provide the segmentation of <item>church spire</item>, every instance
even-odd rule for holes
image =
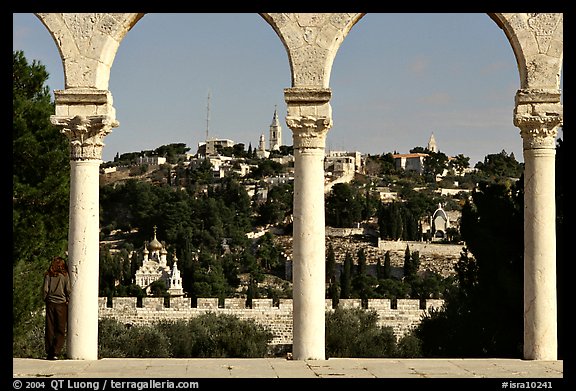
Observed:
[[[434,134],[433,131],[428,142],[428,144],[427,149],[432,152],[437,153],[438,151],[438,149],[435,138],[434,139]]]
[[[281,128],[277,113],[277,107],[275,104],[275,108],[272,122],[270,126],[270,138],[269,136],[270,144],[270,150],[280,150],[280,146],[282,145],[282,128]]]

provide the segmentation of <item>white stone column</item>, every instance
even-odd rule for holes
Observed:
[[[519,127],[522,138],[525,164],[524,173],[524,359],[535,360],[557,360],[557,307],[556,274],[556,221],[555,198],[555,155],[557,128],[562,122],[562,109],[559,102],[560,94],[556,91],[530,90],[519,90],[516,96],[515,125]]]
[[[69,358],[73,359],[94,360],[98,359],[98,293],[99,271],[99,167],[101,162],[103,139],[117,123],[113,116],[105,115],[74,115],[74,112],[96,112],[94,101],[108,100],[107,91],[74,93],[67,91],[55,91],[57,115],[51,117],[52,123],[62,128],[61,132],[67,136],[70,141],[70,196],[68,250],[68,263],[71,280],[72,290],[68,314],[67,345],[66,351]],[[69,115],[58,115],[66,112]]]
[[[293,360],[326,360],[325,345],[325,228],[324,193],[324,165],[326,133],[331,126],[330,89],[289,88],[285,90],[285,98],[288,105],[287,125],[292,129],[295,161],[293,221]]]

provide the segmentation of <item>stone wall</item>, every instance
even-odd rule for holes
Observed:
[[[225,299],[223,307],[219,306],[217,298],[198,298],[196,307],[192,307],[190,298],[175,297],[165,304],[164,298],[144,297],[139,307],[135,297],[112,297],[112,307],[107,307],[107,298],[99,297],[99,318],[111,318],[125,324],[142,326],[165,320],[186,320],[210,312],[233,315],[245,320],[252,320],[270,329],[274,335],[270,345],[292,345],[292,299],[280,299],[278,305],[273,305],[272,299],[252,299],[252,308],[245,307],[245,299],[229,298]],[[376,311],[379,316],[379,325],[392,327],[397,338],[402,336],[419,324],[423,315],[428,312],[431,307],[440,308],[444,300],[434,299],[429,299],[422,303],[417,299],[399,299],[394,303],[389,299],[369,299],[367,309]],[[341,299],[338,305],[344,308],[361,308],[361,299]],[[332,310],[331,300],[326,300],[326,311]]]

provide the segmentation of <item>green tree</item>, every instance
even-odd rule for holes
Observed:
[[[390,252],[391,251],[387,250],[384,257],[384,265],[383,263],[381,274],[377,277],[380,279],[386,279],[391,278],[391,261]]]
[[[352,289],[352,275],[353,259],[350,253],[347,250],[343,263],[342,271],[340,275],[340,288],[341,286],[340,297],[342,299],[347,299],[351,297]]]
[[[491,181],[498,180],[506,180],[509,178],[520,178],[523,171],[523,165],[516,160],[513,153],[508,154],[504,149],[499,153],[486,155],[483,162],[478,162],[475,167],[480,172]]]
[[[328,357],[393,357],[396,353],[396,338],[391,327],[378,326],[378,314],[372,310],[366,310],[358,308],[350,309],[337,308],[333,311],[327,311],[326,316],[326,353]]]
[[[284,166],[280,163],[276,161],[267,159],[258,160],[258,164],[256,168],[252,170],[250,176],[255,179],[259,179],[271,176],[276,175],[284,171]]]
[[[459,175],[463,175],[465,170],[469,168],[470,164],[469,162],[470,158],[465,156],[462,154],[458,154],[458,155],[448,162],[448,167],[449,169],[454,171],[455,174]]]
[[[403,269],[404,273],[404,277],[406,280],[410,280],[416,277],[420,264],[419,256],[419,252],[416,251],[411,253],[408,244],[406,247],[404,261]]]
[[[425,152],[429,155],[424,158],[424,166],[423,175],[426,179],[426,181],[431,183],[435,183],[437,175],[443,175],[444,170],[448,168],[448,156],[441,152],[433,152],[428,150]]]
[[[255,208],[258,214],[256,221],[259,225],[273,224],[279,224],[283,223],[292,215],[293,207],[293,183],[287,183],[271,187],[268,192],[267,198],[265,202]]]
[[[422,348],[423,354],[428,357],[522,357],[523,321],[523,178],[513,184],[503,183],[481,184],[472,195],[472,199],[462,208],[461,232],[467,246],[463,251],[455,269],[457,273],[457,283],[446,292],[443,310],[433,312],[420,323],[418,334],[423,341]]]
[[[360,248],[357,253],[357,267],[352,279],[353,295],[360,298],[364,306],[367,306],[367,302],[368,298],[373,297],[372,286],[376,284],[374,277],[368,274],[367,269],[365,249]]]
[[[326,218],[326,224],[333,227],[354,227],[362,218],[362,211],[364,207],[364,203],[363,198],[353,186],[347,183],[337,183],[332,188],[331,192],[327,195],[325,204]]]
[[[44,66],[35,60],[29,64],[22,51],[13,51],[13,126],[12,167],[13,171],[12,220],[12,254],[13,269],[12,288],[13,340],[16,345],[19,337],[27,332],[32,324],[31,319],[43,306],[40,290],[44,273],[48,266],[51,258],[56,255],[64,256],[67,246],[69,203],[69,184],[70,170],[68,141],[49,120],[55,109],[48,88],[45,84],[49,76]]]

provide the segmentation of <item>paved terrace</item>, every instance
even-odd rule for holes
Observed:
[[[40,359],[13,358],[13,383],[36,381],[48,382],[52,380],[62,378],[100,379],[100,386],[105,380],[111,389],[111,380],[142,379],[152,379],[181,381],[183,377],[190,381],[198,381],[198,388],[202,388],[203,380],[207,386],[211,379],[307,379],[430,379],[435,378],[490,379],[490,389],[515,388],[502,385],[506,381],[531,385],[535,387],[514,387],[518,388],[542,388],[565,389],[568,382],[563,375],[563,361],[546,361],[511,359],[449,359],[331,358],[327,360],[288,360],[284,358],[189,358],[182,359],[110,358],[95,360],[65,360],[51,361]]]

